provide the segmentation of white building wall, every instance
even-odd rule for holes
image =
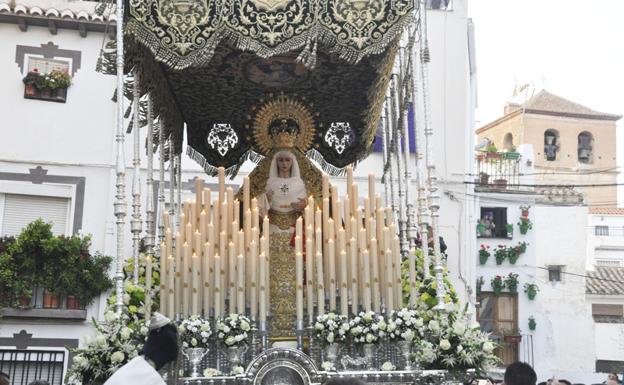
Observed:
[[[587,232],[589,245],[593,254],[593,258],[588,258],[588,269],[591,269],[594,264],[613,266],[624,266],[624,215],[614,215],[590,214],[589,217]],[[607,226],[609,235],[596,235],[596,226]]]

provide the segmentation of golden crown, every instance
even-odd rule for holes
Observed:
[[[282,148],[290,148],[294,147],[297,139],[297,127],[292,126],[297,124],[293,119],[282,118],[273,124],[271,128],[271,133],[273,142],[275,147]]]

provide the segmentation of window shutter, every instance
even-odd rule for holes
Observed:
[[[70,207],[70,198],[14,194],[5,194],[4,213],[2,224],[2,234],[16,236],[30,223],[39,218],[43,219],[46,222],[52,222],[52,231],[54,235],[62,235],[66,233],[68,211]]]

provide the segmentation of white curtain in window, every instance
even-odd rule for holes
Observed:
[[[62,235],[66,233],[70,202],[70,198],[29,195],[13,194],[5,194],[4,206],[1,231],[3,235],[17,235],[21,232],[23,228],[36,219],[41,218],[46,222],[52,222],[52,230],[55,235]]]

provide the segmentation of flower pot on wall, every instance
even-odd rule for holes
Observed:
[[[76,297],[72,295],[68,295],[66,299],[66,308],[69,309],[80,309],[80,303]]]
[[[505,335],[504,337],[504,341],[507,343],[520,343],[522,339],[522,336],[520,335]]]
[[[66,101],[67,92],[67,88],[57,88],[52,91],[52,97],[55,101],[64,102]]]
[[[496,186],[502,188],[506,188],[507,184],[507,180],[505,179],[494,179],[493,182],[494,186]]]
[[[25,84],[24,95],[24,97],[35,97],[37,94],[37,90],[34,84]]]
[[[29,308],[30,306],[32,297],[23,295],[18,297],[18,304],[21,309]]]
[[[60,303],[58,295],[50,293],[46,291],[45,291],[43,295],[43,307],[46,308],[58,308]]]

